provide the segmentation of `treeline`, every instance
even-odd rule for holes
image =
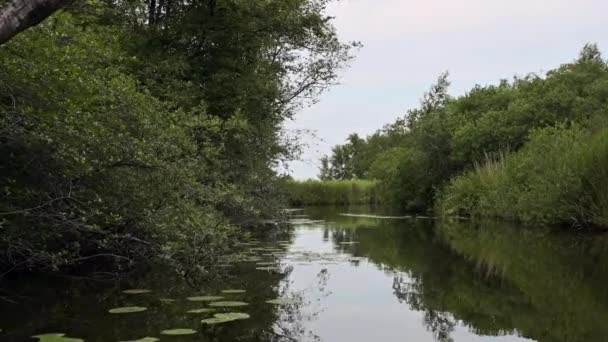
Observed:
[[[377,181],[387,199],[407,210],[423,211],[435,208],[444,214],[492,216],[528,222],[608,227],[608,95],[608,65],[595,44],[587,44],[577,59],[539,76],[534,74],[501,81],[498,85],[476,86],[463,96],[453,97],[448,94],[449,82],[446,72],[422,99],[420,107],[407,112],[405,116],[364,139],[353,133],[345,144],[334,147],[331,154],[322,159],[320,179],[369,179]]]
[[[285,181],[285,185],[286,197],[290,205],[295,206],[326,205],[375,205],[384,203],[377,183],[373,181],[367,180],[352,179],[346,180],[328,180],[326,181],[312,180],[299,181],[290,179]]]
[[[0,50],[0,275],[10,271],[65,271],[91,264],[94,270],[123,268],[153,260],[166,260],[180,267],[204,268],[240,238],[244,228],[254,227],[259,220],[275,216],[278,205],[276,165],[292,157],[297,148],[284,137],[280,126],[305,100],[315,96],[334,81],[337,71],[349,61],[353,45],[339,42],[330,17],[324,14],[327,0],[240,1],[236,0],[187,2],[106,0],[75,2],[39,25],[12,38]]]

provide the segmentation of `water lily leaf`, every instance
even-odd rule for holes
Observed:
[[[46,334],[35,335],[31,337],[33,338],[37,338],[40,342],[84,342],[84,340],[83,339],[75,338],[65,337],[65,333],[48,333]]]
[[[153,292],[151,290],[143,289],[129,289],[127,290],[121,291],[126,294],[142,294],[149,293]]]
[[[290,299],[286,298],[278,298],[274,299],[266,301],[266,303],[277,305],[285,305],[293,303],[294,301]]]
[[[120,341],[123,342],[156,342],[161,340],[155,337],[145,337],[136,340],[128,341]]]
[[[218,307],[234,307],[245,306],[249,305],[248,303],[239,301],[221,301],[217,302],[213,302],[209,304],[209,306]]]
[[[197,333],[197,331],[192,329],[176,328],[178,329],[173,329],[165,330],[161,331],[161,334],[164,335],[178,336],[179,335],[189,335]]]
[[[245,313],[234,312],[231,312],[227,313],[221,313],[215,314],[213,318],[210,318],[202,320],[201,323],[210,325],[224,323],[233,321],[238,320],[246,319],[250,318],[250,315]]]
[[[202,320],[201,319],[201,323],[211,325],[224,323],[229,322],[234,320],[231,320],[214,317],[206,319]]]
[[[250,315],[246,313],[236,312],[230,312],[226,313],[219,313],[214,315],[214,317],[222,319],[241,320],[250,318]]]
[[[220,300],[225,298],[222,296],[195,296],[193,297],[188,297],[187,300],[192,301],[215,301]]]
[[[108,310],[109,313],[114,314],[121,314],[134,313],[146,311],[147,309],[146,307],[130,306],[128,307],[121,307],[115,308]]]
[[[246,293],[246,290],[236,289],[229,289],[225,290],[220,291],[225,294],[239,294]]]
[[[202,308],[198,309],[195,309],[187,311],[189,313],[195,314],[206,313],[215,312],[216,310],[217,309],[209,308]]]

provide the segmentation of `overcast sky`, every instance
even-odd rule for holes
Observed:
[[[294,119],[286,124],[287,130],[307,129],[315,132],[316,138],[308,136],[303,139],[308,145],[301,161],[290,163],[290,173],[296,178],[313,178],[317,176],[320,157],[329,153],[333,145],[342,143],[352,131],[366,136],[404,114],[406,110],[417,106],[419,99],[442,71],[449,70],[452,84],[451,95],[462,94],[476,84],[495,84],[501,79],[536,72],[543,72],[575,59],[579,51],[586,42],[596,42],[608,58],[608,0],[342,0],[329,6],[329,14],[336,17],[335,24],[342,39],[361,41],[364,45],[349,68],[341,73],[340,84],[323,95],[318,103],[301,111]]]

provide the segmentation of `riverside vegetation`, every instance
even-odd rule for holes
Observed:
[[[98,272],[121,270],[152,261],[167,261],[185,272],[190,269],[206,270],[262,220],[274,218],[281,204],[277,194],[277,166],[297,154],[298,146],[280,130],[283,121],[334,82],[338,70],[347,64],[357,43],[343,43],[338,39],[330,17],[325,14],[326,0],[246,1],[154,1],[91,0],[74,2],[0,47],[0,279],[10,271],[65,272],[83,269]]]
[[[586,44],[575,61],[563,65],[541,76],[534,74],[501,81],[498,85],[476,86],[461,96],[453,97],[448,94],[448,73],[443,74],[423,98],[419,108],[408,111],[406,115],[364,139],[355,134],[349,136],[346,144],[335,146],[331,154],[321,160],[320,180],[328,181],[327,188],[333,188],[333,180],[374,180],[385,201],[411,211],[427,211],[433,209],[444,215],[495,217],[532,223],[608,228],[608,65],[595,44]],[[315,186],[320,194],[323,187]]]

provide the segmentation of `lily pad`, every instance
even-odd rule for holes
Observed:
[[[246,313],[234,312],[229,312],[227,313],[219,313],[214,315],[214,317],[224,319],[239,320],[246,319],[250,318],[250,315]]]
[[[176,328],[178,329],[173,329],[165,330],[161,331],[161,334],[164,335],[178,336],[179,335],[189,335],[197,333],[197,331],[192,329]]]
[[[224,323],[229,322],[234,320],[225,319],[214,317],[210,318],[209,318],[202,320],[201,319],[201,323],[211,325]]]
[[[35,335],[31,337],[33,338],[37,338],[40,342],[84,342],[84,340],[83,339],[75,338],[65,337],[65,333],[48,333],[46,334]]]
[[[193,297],[188,297],[187,300],[192,301],[215,301],[220,300],[225,298],[222,296],[195,296]]]
[[[246,293],[246,290],[238,289],[229,289],[225,290],[220,291],[225,294],[239,294]]]
[[[210,318],[202,320],[201,323],[210,325],[224,323],[233,321],[246,319],[250,318],[250,315],[245,313],[233,312],[229,312],[231,313],[221,313],[215,314],[213,318]]]
[[[278,299],[274,299],[266,301],[266,303],[277,305],[287,305],[293,303],[294,301],[290,299],[284,298],[276,298]]]
[[[206,313],[215,312],[216,310],[217,309],[209,308],[202,308],[198,309],[195,309],[187,311],[188,313],[197,314]]]
[[[149,293],[153,292],[151,290],[143,289],[129,289],[127,290],[121,291],[126,294],[142,294]]]
[[[213,302],[209,304],[209,306],[218,307],[234,307],[245,306],[249,305],[248,303],[239,301],[220,301],[216,302]]]
[[[128,341],[120,341],[123,342],[156,342],[161,340],[155,337],[145,337],[136,340]]]
[[[108,310],[109,313],[114,314],[121,314],[134,313],[146,311],[147,309],[146,307],[130,306],[128,307],[123,307],[115,308]]]

